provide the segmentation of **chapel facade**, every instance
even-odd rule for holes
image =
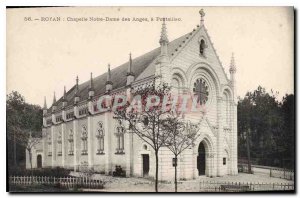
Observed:
[[[149,145],[127,129],[123,123],[115,119],[112,111],[99,112],[96,99],[103,95],[130,94],[134,90],[150,85],[155,81],[159,81],[167,83],[179,93],[190,92],[199,96],[199,102],[205,106],[206,112],[189,113],[184,117],[191,123],[197,123],[200,130],[195,146],[185,150],[178,158],[178,179],[194,179],[202,175],[212,177],[237,174],[237,108],[235,75],[236,69],[234,58],[232,55],[229,73],[231,77],[228,78],[211,41],[204,24],[204,13],[201,9],[200,14],[201,18],[200,23],[190,32],[170,42],[168,38],[166,25],[163,21],[159,43],[159,47],[139,57],[132,59],[130,54],[129,61],[111,71],[109,64],[107,72],[95,78],[91,77],[89,81],[79,84],[78,76],[74,86],[69,90],[64,89],[64,95],[58,100],[54,97],[52,106],[47,109],[46,100],[43,109],[43,122],[42,137],[39,144],[34,148],[32,155],[33,168],[54,167],[61,167],[78,171],[81,165],[86,164],[97,172],[105,174],[112,174],[116,166],[121,166],[126,172],[126,176],[155,177],[155,153]],[[173,154],[164,146],[159,152],[159,180],[169,180],[174,179]],[[30,169],[29,156],[27,152],[26,157],[26,167]]]

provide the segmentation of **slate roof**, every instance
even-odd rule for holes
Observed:
[[[132,70],[135,75],[135,80],[139,80],[151,76],[155,74],[155,66],[154,62],[160,54],[160,47],[159,47],[151,51],[132,60]],[[127,76],[126,76],[129,64],[129,61],[111,70],[111,80],[113,83],[113,90],[119,88],[126,86]],[[106,90],[105,84],[107,79],[107,72],[103,74],[94,78],[93,79],[95,91],[95,96],[104,94]],[[190,34],[192,33],[188,33],[168,43],[168,53],[170,58],[177,48],[191,37]],[[80,101],[88,99],[88,95],[89,81],[89,80],[79,85],[79,91]],[[75,84],[66,94],[66,98],[68,103],[67,106],[74,103],[75,91]],[[56,102],[58,109],[62,108],[62,97]]]

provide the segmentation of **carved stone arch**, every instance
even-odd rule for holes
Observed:
[[[214,143],[212,139],[208,134],[204,134],[201,138],[201,135],[198,141],[198,144],[195,145],[199,145],[202,142],[204,145],[206,150],[207,150],[209,157],[213,157],[213,156],[215,153],[215,147]]]
[[[203,41],[204,39],[204,41],[206,45],[206,47],[208,47],[207,43],[208,45],[208,40],[205,36],[201,35],[200,35],[198,39],[198,43],[200,44],[202,39]]]
[[[192,84],[193,76],[198,72],[196,71],[201,71],[201,70],[205,71],[208,75],[207,77],[211,78],[212,82],[213,81],[215,88],[217,97],[220,93],[220,82],[218,77],[216,73],[212,67],[208,64],[204,62],[200,62],[195,64],[194,64],[189,67],[186,73],[187,79],[188,79],[188,83],[186,84],[190,85]]]
[[[197,171],[199,171],[199,163],[201,160],[199,162],[200,153],[198,153],[200,148],[200,144],[204,146],[205,154],[205,159],[204,157],[205,165],[205,175],[208,176],[212,177],[214,175],[215,167],[214,168],[215,161],[216,155],[215,157],[216,148],[215,143],[212,137],[208,134],[204,133],[205,134],[201,135],[200,136],[196,142],[194,148],[193,147],[194,169],[194,178],[196,178],[201,174]]]
[[[181,87],[186,87],[187,85],[187,78],[185,72],[180,68],[176,67],[172,69],[172,78],[175,78],[173,77],[180,79],[181,83]]]
[[[231,87],[227,85],[223,85],[221,88],[221,93],[224,94],[224,93],[228,96],[230,100],[234,99],[232,98],[233,94]]]

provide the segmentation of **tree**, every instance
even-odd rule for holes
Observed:
[[[281,159],[284,159],[282,166],[285,167],[293,169],[294,168],[295,150],[295,106],[294,95],[292,94],[286,94],[283,98],[282,103],[281,101],[280,107],[282,114],[284,122],[283,131],[284,133],[278,135],[276,139],[279,144],[279,147]]]
[[[156,87],[154,84],[133,92],[131,101],[127,101],[125,105],[119,108],[114,111],[115,116],[114,118],[118,120],[122,120],[128,122],[130,130],[149,145],[154,150],[155,156],[155,191],[158,192],[158,167],[159,163],[158,158],[158,152],[161,147],[165,145],[165,141],[169,136],[170,131],[165,131],[162,124],[164,120],[170,111],[170,109],[164,108],[163,99],[170,96],[170,87],[165,84],[161,84]],[[156,105],[149,105],[150,103]]]
[[[286,95],[280,103],[277,99],[278,93],[271,90],[271,93],[266,92],[266,90],[260,86],[256,90],[247,93],[243,99],[239,99],[238,106],[238,135],[239,157],[247,156],[247,152],[251,151],[252,162],[261,165],[285,167],[290,166],[292,163],[294,158],[293,154],[294,148],[294,128],[295,124],[294,119],[294,95]],[[289,163],[285,164],[284,159],[288,158]],[[247,150],[247,139],[249,144],[249,145]]]
[[[32,151],[36,145],[40,143],[41,138],[36,138],[38,137],[33,138],[32,135],[31,131],[30,131],[26,133],[20,131],[17,135],[17,139],[18,143],[25,147],[29,155],[30,166],[31,170],[31,176],[33,176],[32,158]]]
[[[167,146],[174,155],[174,166],[175,176],[174,180],[175,186],[175,192],[177,192],[177,173],[178,157],[182,152],[188,148],[193,147],[194,145],[195,140],[199,137],[197,125],[193,125],[183,120],[178,112],[174,113],[174,112],[164,120],[163,125],[164,130],[168,132],[169,136],[165,141],[165,146]]]
[[[42,110],[40,106],[26,103],[25,98],[21,94],[16,91],[14,91],[7,95],[6,100],[6,122],[7,144],[7,148],[8,163],[9,167],[13,167],[19,165],[19,163],[25,159],[25,152],[26,146],[18,141],[23,135],[29,136],[29,131],[33,132],[32,137],[40,136],[42,127]]]

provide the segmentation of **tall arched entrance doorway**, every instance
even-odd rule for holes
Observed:
[[[42,168],[42,156],[41,155],[37,155],[37,168]]]
[[[197,164],[198,173],[199,177],[201,175],[205,175],[206,162],[205,155],[205,148],[203,143],[202,141],[199,145],[198,149]]]

